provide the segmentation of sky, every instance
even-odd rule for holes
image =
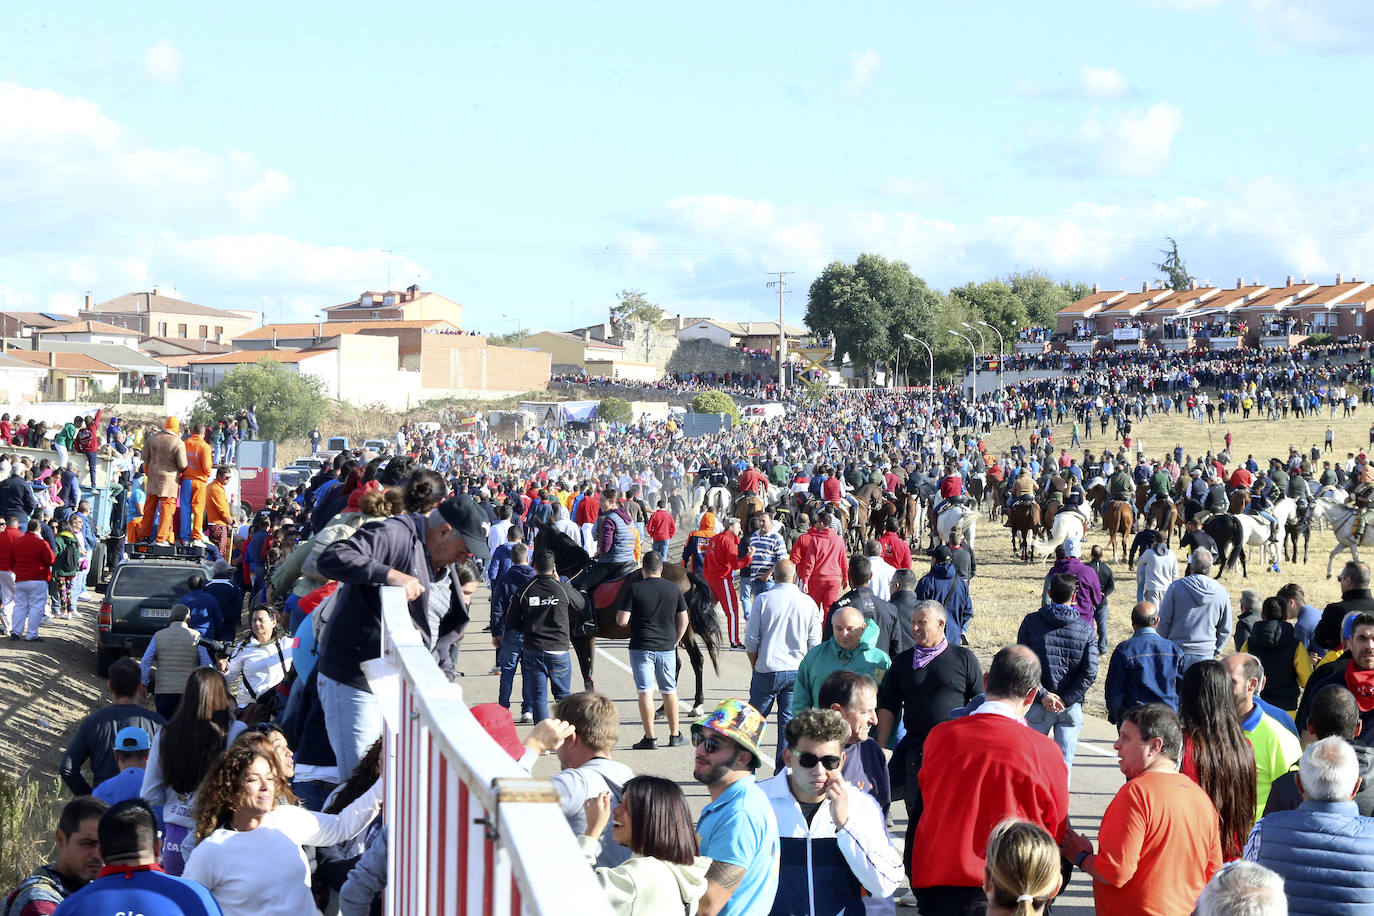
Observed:
[[[260,311],[270,320],[314,320],[318,310],[372,290],[418,285],[464,304],[464,326],[489,333],[570,328],[604,320],[618,290],[638,289],[670,312],[742,321],[777,319],[768,272],[785,271],[787,321],[801,324],[809,285],[826,264],[870,251],[902,261],[938,289],[1031,269],[1105,288],[1139,288],[1171,235],[1193,275],[1218,284],[1374,274],[1374,131],[1366,95],[1374,80],[1374,20],[1361,0],[1115,0],[1100,2],[747,3],[692,6],[609,2],[504,4],[249,2],[220,7],[151,2],[35,4],[0,25],[0,307],[75,312],[88,290],[97,301],[156,286],[203,305]]]

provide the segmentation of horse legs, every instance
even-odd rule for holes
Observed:
[[[577,658],[585,692],[594,690],[593,672],[595,647],[595,637],[572,637],[573,648]]]
[[[684,712],[685,717],[695,718],[704,714],[704,700],[703,696],[704,666],[703,654],[697,643],[695,638],[689,637],[684,639],[683,646],[687,653],[693,671],[695,684],[692,707]],[[681,670],[681,663],[679,659],[677,670]]]

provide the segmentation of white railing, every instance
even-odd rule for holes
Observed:
[[[382,657],[365,665],[369,684],[379,701],[384,719],[385,823],[388,829],[388,880],[384,911],[390,916],[549,916],[574,910],[581,916],[610,916],[610,909],[562,814],[552,782],[532,779],[496,744],[471,714],[459,688],[443,676],[413,625],[401,588],[382,587]]]

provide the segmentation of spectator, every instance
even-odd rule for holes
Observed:
[[[1179,716],[1164,704],[1149,704],[1126,711],[1115,747],[1126,783],[1111,802],[1102,818],[1096,854],[1091,842],[1070,828],[1060,845],[1064,856],[1093,878],[1093,895],[1097,912],[1107,914],[1189,913],[1204,886],[1222,863],[1219,828],[1214,806],[1197,784],[1178,773],[1177,763],[1183,747]]]
[[[870,793],[886,817],[891,801],[891,792],[886,753],[876,740],[869,735],[876,722],[877,684],[872,678],[852,671],[840,670],[829,675],[822,684],[818,696],[818,707],[839,713],[849,726],[849,734],[845,742],[845,758],[841,773],[846,782]]]
[[[1111,657],[1104,687],[1104,698],[1110,723],[1119,724],[1125,711],[1143,703],[1159,702],[1177,710],[1179,705],[1178,688],[1184,669],[1184,655],[1177,645],[1159,635],[1156,629],[1160,618],[1156,609],[1150,602],[1139,602],[1133,610],[1131,617],[1133,636],[1117,645]]]
[[[201,884],[166,874],[159,866],[161,845],[159,828],[153,809],[140,799],[133,798],[115,803],[100,817],[97,828],[99,847],[104,864],[96,879],[63,901],[55,912],[61,916],[103,916],[110,913],[175,913],[181,916],[220,916],[221,907]]]
[[[947,544],[951,557],[951,562],[960,578],[967,583],[977,574],[977,560],[972,548],[964,543],[962,533],[956,530],[951,532],[947,540]]]
[[[139,704],[140,674],[138,663],[125,656],[111,663],[107,683],[112,702],[85,717],[78,726],[59,764],[59,775],[74,796],[89,795],[94,788],[122,772],[116,752],[116,737],[129,727],[140,727],[149,736],[156,734],[166,721],[163,716]],[[85,780],[82,769],[89,762],[92,780]]]
[[[1349,612],[1374,612],[1374,596],[1370,590],[1370,573],[1368,564],[1351,560],[1346,563],[1336,578],[1342,589],[1341,601],[1327,604],[1314,631],[1314,642],[1322,652],[1340,649],[1342,624]]]
[[[1196,781],[1212,801],[1218,813],[1224,861],[1232,861],[1240,857],[1246,835],[1254,822],[1254,800],[1256,789],[1254,751],[1244,735],[1234,701],[1228,671],[1220,662],[1208,660],[1186,670],[1180,689],[1180,717],[1183,734],[1183,755],[1179,765],[1180,772]]]
[[[851,607],[837,611],[832,620],[834,635],[818,644],[805,655],[798,669],[793,698],[793,713],[816,705],[816,696],[821,684],[832,671],[843,669],[851,670],[874,677],[879,683],[891,665],[891,658],[875,645],[878,632],[877,626],[865,620],[859,610]]]
[[[236,698],[239,712],[252,703],[264,703],[273,708],[276,701],[270,697],[286,679],[292,663],[285,655],[288,641],[286,635],[278,631],[276,614],[269,606],[260,605],[255,607],[250,617],[250,640],[238,648],[230,658],[226,670],[226,680],[232,692],[237,688]]]
[[[1294,622],[1295,635],[1311,653],[1319,652],[1315,639],[1315,631],[1323,612],[1307,602],[1302,586],[1296,583],[1288,583],[1279,589],[1277,596],[1285,601],[1287,608],[1286,619]]]
[[[522,542],[522,532],[520,526],[512,525],[506,530],[506,541],[493,550],[486,569],[486,577],[489,585],[493,590],[503,574],[513,565],[512,555],[515,547],[519,545],[524,546]]]
[[[523,650],[523,634],[511,624],[511,603],[535,578],[536,574],[529,560],[529,546],[522,543],[511,549],[512,564],[497,582],[490,599],[492,640],[497,652],[495,671],[499,676],[498,701],[501,706],[509,708],[516,670]],[[530,701],[529,682],[525,679],[522,683],[521,724],[530,724],[534,721]]]
[[[1040,687],[1040,666],[1033,652],[1024,646],[1009,646],[997,652],[987,673],[985,702],[969,715],[936,725],[925,739],[919,786],[924,808],[914,826],[909,865],[913,891],[923,912],[945,914],[978,914],[986,908],[984,854],[994,827],[1008,816],[1032,821],[1054,836],[1063,837],[1067,826],[1068,784],[1061,753],[1050,740],[1020,726]]]
[[[909,569],[899,569],[894,572],[892,579],[892,592],[889,600],[893,605],[897,617],[898,653],[903,652],[911,648],[914,644],[911,634],[911,626],[913,613],[918,601],[914,590],[918,581],[913,571]]]
[[[219,560],[214,565],[211,579],[204,587],[205,592],[211,595],[217,602],[220,614],[220,631],[226,641],[233,641],[237,639],[243,608],[243,590],[234,580],[234,568],[227,560]]]
[[[676,534],[676,523],[672,515],[667,509],[667,502],[661,499],[657,501],[657,508],[647,521],[646,530],[652,542],[652,549],[662,557],[666,557],[669,543]]]
[[[896,570],[882,558],[882,545],[876,540],[870,539],[865,543],[864,554],[869,563],[871,572],[870,588],[877,597],[885,601],[891,601],[891,582]]]
[[[1185,668],[1198,661],[1214,658],[1221,650],[1231,633],[1233,616],[1229,593],[1211,577],[1212,558],[1209,552],[1200,549],[1194,551],[1188,562],[1188,574],[1172,583],[1167,589],[1159,607],[1158,633],[1175,643],[1185,654]]]
[[[686,740],[679,732],[676,674],[677,648],[688,627],[688,610],[682,590],[662,577],[663,559],[657,551],[648,551],[642,559],[642,580],[629,584],[622,609],[617,614],[617,625],[630,629],[629,650],[644,737],[632,747],[641,750],[656,748],[652,691],[656,685],[660,692],[669,732],[668,747],[686,746]]]
[[[48,916],[66,899],[78,892],[97,877],[104,865],[99,838],[99,822],[108,807],[105,802],[90,796],[81,796],[70,801],[62,809],[55,832],[56,854],[53,861],[37,867],[5,900],[4,916]]]
[[[1090,626],[1094,625],[1096,610],[1101,601],[1102,588],[1094,570],[1081,561],[1082,543],[1077,537],[1069,536],[1056,551],[1057,558],[1045,576],[1042,594],[1042,604],[1049,603],[1048,587],[1052,577],[1058,574],[1068,574],[1077,580],[1078,586],[1075,592],[1074,605],[1080,615]]]
[[[795,567],[790,560],[783,558],[777,561],[772,574],[774,587],[756,597],[746,628],[745,645],[752,671],[749,704],[766,717],[777,703],[779,740],[775,768],[780,771],[782,766],[785,729],[792,716],[794,693],[798,670],[803,660],[821,641],[820,613],[813,600],[797,588]]]
[[[878,539],[882,547],[882,556],[886,563],[897,569],[912,569],[912,560],[909,546],[899,533],[898,519],[890,518],[884,524],[884,534]]]
[[[830,607],[822,633],[823,638],[830,638],[830,624],[836,611],[849,607],[857,608],[867,621],[872,621],[878,628],[876,646],[891,658],[898,651],[897,619],[895,608],[889,602],[877,597],[870,587],[872,575],[868,558],[863,556],[850,557],[848,568],[850,590],[843,595]]]
[[[811,529],[794,543],[789,558],[796,565],[799,585],[825,613],[838,598],[842,589],[848,587],[847,549],[841,536],[831,527],[832,515],[829,510],[822,510]],[[893,566],[901,565],[884,556]]]
[[[876,899],[890,898],[902,879],[902,864],[888,835],[885,819],[877,803],[861,789],[847,783],[841,773],[849,727],[837,711],[813,708],[802,712],[786,726],[786,768],[758,786],[770,800],[778,827],[781,851],[777,893],[772,912],[858,912],[864,908],[864,892]]]
[[[1356,698],[1361,726],[1354,741],[1365,746],[1374,746],[1374,612],[1363,611],[1351,614],[1344,624],[1350,634],[1344,641],[1348,655],[1316,671],[1309,681],[1299,708],[1296,724],[1300,728],[1306,728],[1310,698],[1323,687],[1329,684],[1339,684],[1349,688]]]
[[[944,634],[954,645],[967,645],[966,631],[971,622],[973,611],[967,583],[958,576],[953,566],[948,548],[941,546],[932,551],[930,571],[916,583],[914,594],[916,602],[932,601],[941,605],[946,614]]]
[[[156,529],[156,541],[160,544],[170,544],[173,536],[177,497],[179,492],[178,479],[187,466],[186,447],[178,435],[179,419],[173,416],[167,416],[163,429],[155,431],[146,438],[142,451],[146,470],[146,497],[136,538],[145,541],[152,539]]]
[[[42,641],[38,634],[49,592],[49,583],[57,554],[40,533],[40,522],[37,518],[29,520],[25,534],[13,542],[11,557],[15,579],[15,607],[10,634],[11,640]]]
[[[1233,863],[1217,871],[1204,889],[1198,900],[1193,916],[1288,916],[1289,909],[1285,895],[1283,879],[1275,872],[1254,863],[1241,860]]]
[[[1053,838],[1041,826],[1009,817],[997,825],[989,836],[986,854],[986,878],[984,883],[988,916],[1039,916],[1062,888],[1063,876],[1059,851]]]
[[[1275,812],[1263,818],[1254,828],[1245,847],[1245,858],[1275,871],[1282,877],[1291,914],[1367,912],[1366,907],[1374,908],[1374,819],[1361,816],[1353,799],[1360,785],[1360,766],[1351,745],[1335,735],[1312,743],[1301,756],[1297,779],[1303,800],[1296,810]]]
[[[1272,782],[1296,763],[1301,755],[1301,747],[1296,736],[1279,723],[1274,717],[1255,703],[1255,696],[1263,688],[1264,671],[1257,657],[1247,653],[1236,653],[1222,660],[1232,681],[1233,699],[1244,732],[1254,751],[1257,779],[1257,789],[1254,816],[1257,821],[1264,810]]]
[[[583,595],[558,578],[553,553],[542,549],[535,552],[533,566],[536,576],[513,600],[506,625],[520,630],[524,637],[520,662],[527,701],[537,722],[547,717],[548,696],[551,690],[556,701],[571,694],[571,614],[582,612],[586,600]]]
[[[168,626],[154,633],[140,661],[142,681],[148,692],[152,693],[158,714],[165,719],[170,719],[178,707],[192,672],[201,667],[209,667],[213,664],[210,655],[200,641],[202,635],[189,627],[190,609],[180,603],[170,609]]]
[[[748,549],[741,556],[739,541],[741,530],[739,519],[731,517],[726,520],[725,530],[711,539],[706,546],[704,575],[726,618],[729,642],[732,648],[740,649],[744,648],[740,626],[742,615],[739,596],[734,580],[736,570],[747,569],[752,561],[753,551]]]
[[[1103,548],[1096,544],[1091,547],[1090,558],[1087,564],[1097,575],[1101,589],[1101,600],[1094,612],[1094,624],[1097,634],[1099,658],[1106,656],[1108,648],[1109,610],[1109,600],[1115,589],[1115,577],[1110,565],[1103,558]]]
[[[144,777],[151,744],[148,732],[139,726],[128,726],[118,733],[111,749],[120,772],[116,776],[104,781],[95,789],[93,794],[111,806],[127,799],[139,798]]]
[[[1137,585],[1136,602],[1150,602],[1158,608],[1167,589],[1178,576],[1179,568],[1176,556],[1166,543],[1159,541],[1141,553],[1136,570]]]
[[[1262,620],[1261,610],[1262,600],[1259,592],[1252,589],[1244,589],[1241,594],[1240,605],[1240,613],[1234,626],[1233,638],[1236,651],[1242,651],[1241,647],[1248,639],[1251,628]]]
[[[1250,653],[1258,659],[1265,673],[1265,680],[1260,696],[1265,703],[1283,712],[1290,721],[1295,717],[1302,689],[1310,678],[1312,671],[1310,656],[1305,646],[1297,638],[1293,625],[1284,620],[1288,612],[1287,602],[1278,596],[1264,599],[1261,610],[1262,619],[1251,628],[1248,638],[1240,646],[1240,651]]]
[[[750,616],[755,597],[766,591],[771,585],[771,578],[776,562],[788,556],[786,546],[771,516],[767,514],[755,515],[752,524],[759,526],[746,537],[743,546],[751,555],[749,566],[740,572],[739,586],[742,611],[746,619]]]
[[[587,829],[578,839],[589,864],[595,865],[601,851],[601,837],[610,823],[614,840],[634,852],[631,858],[615,868],[596,867],[596,875],[614,912],[620,916],[638,916],[642,914],[676,914],[693,911],[706,888],[705,875],[711,861],[697,854],[698,844],[683,791],[671,780],[650,776],[636,776],[626,783],[619,804],[613,805],[609,792],[587,801]]]
[[[1361,815],[1365,817],[1374,816],[1374,748],[1353,743],[1361,728],[1358,705],[1353,694],[1344,685],[1328,684],[1315,694],[1307,723],[1307,736],[1311,742],[1331,737],[1338,737],[1352,744],[1360,768],[1361,784],[1354,799]],[[1273,812],[1297,809],[1301,799],[1295,772],[1291,770],[1274,780],[1264,811],[1265,817]]]
[[[736,699],[729,699],[691,727],[694,746],[693,777],[706,786],[711,799],[702,811],[697,824],[702,854],[712,861],[706,872],[707,889],[698,906],[698,916],[739,916],[766,912],[776,899],[778,886],[779,831],[770,801],[755,782],[754,773],[761,761],[758,745],[767,724],[758,710]]]
[[[1017,643],[1032,649],[1040,663],[1042,694],[1025,715],[1027,724],[1042,734],[1050,735],[1061,750],[1071,780],[1074,755],[1078,736],[1083,726],[1082,703],[1097,674],[1098,662],[1096,638],[1091,624],[1084,622],[1071,603],[1079,583],[1069,574],[1057,574],[1050,580],[1050,603],[1025,617],[1018,630]]]

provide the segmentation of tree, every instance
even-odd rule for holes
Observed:
[[[1034,269],[1009,275],[1006,281],[1012,292],[1021,302],[1024,309],[1027,323],[1032,326],[1055,328],[1059,311],[1091,292],[1090,286],[1083,295],[1075,295],[1068,282],[1055,283],[1048,274]]]
[[[689,404],[691,412],[705,414],[730,414],[734,423],[739,424],[740,416],[737,405],[729,395],[719,391],[707,391],[696,395]]]
[[[1084,283],[1065,280],[1058,285],[1065,290],[1069,297],[1069,302],[1077,302],[1093,294],[1093,289],[1091,285]]]
[[[597,417],[609,422],[627,425],[633,420],[633,411],[628,401],[618,397],[608,397],[601,400],[597,409]]]
[[[1007,338],[1026,322],[1027,316],[1023,301],[1015,294],[1010,286],[998,279],[977,284],[971,283],[950,290],[948,297],[951,303],[961,302],[970,316],[966,321],[976,327],[979,320],[985,321],[994,326]],[[976,340],[978,335],[969,330],[955,327]],[[985,338],[996,338],[991,333],[979,328]]]
[[[899,348],[905,351],[910,347],[903,335],[908,334],[930,340],[937,328],[943,299],[903,262],[891,261],[874,254],[861,254],[854,265],[835,262],[826,267],[810,287],[806,317],[807,326],[820,335],[834,333],[837,362],[847,353],[856,372],[867,373],[877,364],[893,358]]]
[[[1184,263],[1179,254],[1177,242],[1171,237],[1165,237],[1170,244],[1170,249],[1159,250],[1165,256],[1161,263],[1155,263],[1153,267],[1167,275],[1165,285],[1176,291],[1182,291],[1190,288],[1195,280],[1188,272]]]
[[[210,423],[220,418],[232,417],[250,405],[255,406],[260,436],[265,439],[279,440],[304,434],[319,421],[325,397],[321,378],[309,375],[300,375],[267,355],[253,364],[241,366],[229,372],[216,387],[204,393],[191,414],[194,422]]]
[[[657,305],[650,302],[641,290],[626,289],[617,294],[617,304],[611,307],[610,312],[612,325],[625,321],[643,322],[656,326],[663,321],[663,310]]]

